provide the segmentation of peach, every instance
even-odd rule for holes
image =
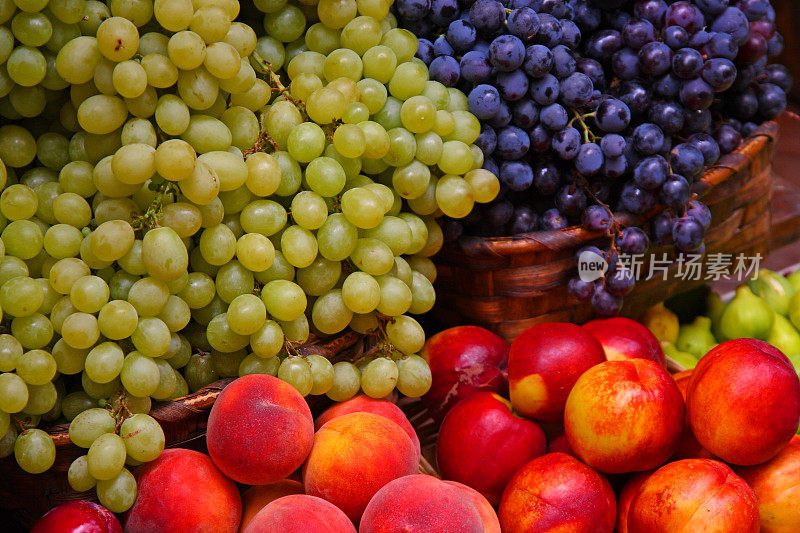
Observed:
[[[659,341],[647,327],[631,319],[622,317],[594,320],[582,325],[602,343],[607,360],[619,360],[635,358],[640,358],[652,360],[666,367],[666,358]]]
[[[207,431],[207,445],[210,456],[225,474],[238,482],[253,485],[266,485],[285,478],[302,465],[310,450],[314,434],[313,421],[310,410],[303,396],[291,385],[277,378],[263,374],[251,374],[235,380],[224,389],[214,404],[209,415]]]
[[[311,451],[303,468],[304,486],[307,494],[320,497],[336,505],[353,521],[357,522],[370,500],[378,490],[394,479],[417,472],[419,468],[419,458],[413,443],[404,430],[394,422],[382,416],[370,413],[356,412],[332,419],[320,428],[315,435]]]
[[[627,533],[670,533],[707,531],[737,533],[756,533],[760,530],[756,496],[751,488],[724,463],[708,459],[686,459],[667,464],[654,472],[640,486],[630,505],[627,524]]]
[[[287,479],[268,485],[250,487],[242,495],[242,516],[239,528],[239,533],[243,532],[250,521],[260,510],[273,501],[284,496],[296,494],[303,494],[305,490],[301,482]]]
[[[698,442],[711,453],[729,463],[741,465],[755,465],[771,459],[792,439],[800,423],[800,381],[789,359],[776,348],[760,340],[743,338],[725,342],[710,350],[700,361],[693,371],[687,390],[687,407],[689,423]]]
[[[674,380],[661,365],[645,358],[604,362],[590,369],[579,378],[568,398],[565,413],[565,432],[569,443],[576,456],[597,470],[607,473],[622,473],[652,469],[662,464],[673,454],[686,422],[685,408],[681,394]]]
[[[429,363],[432,377],[432,387],[423,397],[423,401],[434,420],[440,423],[448,410],[461,400],[479,391],[488,391],[506,395],[508,388],[506,370],[510,345],[499,336],[484,328],[469,325],[449,328],[434,335],[428,339],[420,355]]]
[[[376,493],[365,510],[359,528],[359,533],[393,533],[398,532],[451,533],[456,531],[460,533],[484,533],[483,521],[480,513],[470,498],[465,496],[461,490],[431,476],[420,474],[399,478],[387,484]]]
[[[631,502],[644,482],[653,471],[634,473],[625,484],[619,493],[617,500],[617,521],[615,533],[628,533],[627,521]]]
[[[415,430],[408,420],[405,414],[397,405],[390,401],[385,399],[374,399],[364,394],[360,394],[342,403],[335,404],[319,415],[315,421],[315,429],[318,430],[327,422],[333,418],[354,412],[368,412],[386,417],[399,425],[409,436],[414,444],[419,455],[421,449],[419,439]]]
[[[320,498],[301,494],[282,496],[268,504],[255,515],[243,532],[246,533],[357,533],[353,524],[343,512],[332,504]]]
[[[86,500],[73,500],[59,505],[46,513],[34,524],[31,533],[123,533],[122,527],[116,516],[103,506]]]
[[[800,436],[796,435],[785,448],[769,461],[760,465],[736,468],[736,473],[742,477],[753,489],[757,498],[762,533],[795,533],[800,531],[800,466]]]
[[[551,453],[532,460],[519,470],[505,489],[499,508],[500,523],[504,533],[526,533],[536,531],[560,531],[578,533],[609,533],[613,531],[616,515],[616,505],[613,491],[607,480],[587,465],[568,455],[561,453]]]
[[[241,515],[241,499],[235,484],[225,476],[208,456],[192,450],[175,448],[164,450],[158,458],[139,467],[135,473],[138,483],[138,496],[133,506],[127,513],[124,526],[127,533],[236,533]]]
[[[567,396],[580,375],[593,366],[606,360],[602,345],[591,333],[579,326],[567,323],[544,323],[531,327],[520,334],[512,344],[509,354],[508,373],[510,398],[515,410],[524,416],[545,422],[558,422],[562,420]]]
[[[460,402],[448,412],[440,428],[437,443],[437,465],[443,478],[457,481],[477,490],[493,505],[498,505],[504,489],[513,475],[530,460],[543,454],[546,448],[544,433],[536,423],[515,415],[508,400],[494,393],[480,392]]]
[[[704,458],[711,459],[715,458],[709,451],[702,447],[692,432],[691,427],[688,422],[688,414],[687,416],[687,422],[684,428],[680,439],[671,460],[676,460],[692,458]],[[693,369],[691,369],[672,375],[685,401],[686,399],[686,392]]]
[[[445,484],[453,487],[460,491],[464,497],[472,502],[481,517],[484,533],[501,533],[500,523],[494,508],[484,496],[469,486],[454,481],[442,480]]]

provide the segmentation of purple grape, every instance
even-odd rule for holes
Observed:
[[[720,158],[720,150],[719,146],[712,136],[706,133],[696,133],[687,138],[687,143],[690,145],[698,149],[703,155],[705,165],[712,165]]]
[[[678,218],[675,222],[672,231],[672,237],[676,247],[681,251],[688,252],[695,250],[702,244],[704,236],[704,227],[694,219],[688,216]]]
[[[630,255],[639,255],[645,253],[649,246],[650,242],[646,233],[640,228],[633,226],[622,230],[620,237],[617,241],[617,246],[622,253]]]
[[[487,84],[479,84],[468,94],[468,101],[469,111],[475,115],[479,119],[485,120],[496,116],[500,109],[501,99],[499,92],[495,87]]]
[[[672,174],[662,186],[659,195],[663,204],[670,208],[677,210],[684,206],[690,195],[690,186],[686,179],[676,174]]]
[[[559,19],[549,14],[543,13],[539,13],[539,20],[540,22],[539,29],[534,39],[537,43],[545,46],[551,48],[559,44],[563,36],[563,31]]]
[[[710,27],[711,31],[716,32],[726,33],[732,36],[736,43],[740,45],[746,41],[749,33],[749,21],[742,11],[734,7],[727,7],[724,11],[719,14],[712,22]]]
[[[629,107],[621,100],[609,97],[604,99],[599,105],[596,111],[595,119],[599,128],[606,132],[613,133],[621,132],[627,128],[631,119],[631,113]]]
[[[655,197],[653,193],[637,186],[633,182],[628,182],[623,187],[620,194],[620,208],[631,213],[639,215],[646,213],[655,206]]]
[[[626,142],[625,138],[617,134],[612,133],[606,135],[601,139],[600,146],[605,156],[610,157],[617,157],[623,154],[626,146]]]
[[[720,149],[721,153],[726,154],[734,151],[741,144],[742,138],[741,134],[733,127],[727,124],[723,124],[716,129],[712,134]]]
[[[540,225],[542,230],[558,230],[566,228],[568,225],[567,220],[557,209],[553,208],[545,211],[542,215]]]
[[[512,117],[510,109],[506,103],[501,100],[500,102],[499,109],[496,115],[486,121],[489,125],[496,129],[496,130],[504,127],[510,124]]]
[[[580,107],[586,104],[591,97],[594,88],[591,79],[583,73],[576,72],[560,82],[561,101],[569,107]]]
[[[622,28],[622,37],[625,44],[629,47],[635,49],[639,49],[645,44],[656,40],[656,34],[655,29],[652,23],[645,19],[632,19]]]
[[[669,166],[666,160],[660,155],[653,155],[643,159],[634,167],[633,176],[634,181],[640,188],[648,190],[654,190],[659,188],[666,180],[669,173]]]
[[[701,172],[705,162],[703,154],[695,147],[688,143],[682,143],[675,146],[669,153],[669,163],[673,172],[691,179]]]
[[[579,278],[572,278],[568,281],[567,288],[567,292],[570,297],[583,301],[588,300],[592,295],[594,288],[593,282],[584,281]]]
[[[454,20],[448,27],[446,34],[447,40],[456,52],[460,53],[464,53],[470,50],[475,43],[477,36],[476,30],[474,26],[468,22],[463,20]]]
[[[527,94],[529,87],[529,83],[527,75],[521,70],[515,70],[511,72],[499,72],[496,78],[496,86],[502,98],[508,102],[514,102],[520,100]]]
[[[578,155],[581,145],[581,136],[577,129],[572,127],[566,127],[554,133],[552,140],[552,148],[559,157],[566,160],[574,159]]]
[[[707,14],[712,15],[718,14],[725,10],[729,3],[729,0],[693,0],[694,4],[702,11]]]
[[[604,71],[602,65],[596,60],[589,58],[578,58],[576,61],[576,71],[587,75],[591,80],[594,88],[597,89],[604,90],[606,85],[606,80]]]
[[[675,51],[688,45],[689,39],[689,33],[682,26],[668,26],[662,30],[662,41]]]
[[[420,38],[418,41],[418,48],[415,56],[423,61],[426,65],[430,65],[434,58],[433,51],[433,46],[431,42],[426,39]]]
[[[607,318],[615,316],[618,314],[622,306],[622,299],[613,295],[601,286],[598,283],[595,287],[590,300],[592,307],[596,315],[601,318]]]
[[[427,16],[430,8],[430,0],[397,0],[397,6],[398,14],[404,19],[409,21],[420,20]]]
[[[605,231],[609,228],[611,219],[609,214],[606,209],[598,205],[589,205],[583,213],[582,218],[582,226],[589,231],[594,232],[601,232]]]
[[[610,29],[601,30],[591,36],[586,44],[586,54],[591,58],[599,60],[610,58],[615,52],[621,49],[624,43],[621,35],[619,31]]]
[[[664,134],[660,127],[651,123],[642,123],[634,129],[632,137],[633,147],[644,156],[657,154],[664,142]]]
[[[431,8],[430,6],[431,20],[438,26],[445,26],[457,19],[460,13],[458,2],[457,0],[431,0]]]
[[[533,168],[534,175],[533,182],[536,189],[539,193],[545,196],[551,196],[555,194],[560,186],[561,180],[559,170],[551,163],[540,163]]]
[[[569,118],[566,109],[559,104],[553,103],[540,109],[540,120],[541,124],[551,130],[559,130],[563,128],[567,125]]]
[[[694,110],[707,109],[712,103],[714,96],[714,91],[712,87],[701,78],[694,78],[696,79],[687,80],[682,83],[679,95],[680,101],[687,109]]]
[[[652,233],[654,244],[659,245],[669,244],[673,242],[672,231],[676,218],[674,214],[670,212],[662,212],[654,216],[651,225]]]
[[[646,44],[639,50],[640,70],[644,73],[651,76],[658,76],[667,72],[671,66],[671,50],[666,44],[659,42],[651,42]]]
[[[682,107],[676,103],[668,101],[660,100],[654,102],[650,108],[649,117],[650,121],[656,124],[666,133],[673,134],[682,130],[684,123],[684,111]]]
[[[505,72],[509,72],[521,67],[525,59],[526,50],[524,45],[518,37],[511,35],[501,35],[493,40],[490,45],[488,57],[491,65],[499,71]]]
[[[526,47],[526,53],[522,68],[528,75],[534,78],[539,78],[544,76],[550,71],[553,66],[553,55],[550,49],[545,46],[537,44]]]
[[[662,25],[663,17],[666,10],[667,6],[664,0],[643,0],[637,2],[634,7],[634,15],[639,18],[645,19],[659,27]]]
[[[476,29],[481,33],[491,34],[499,30],[503,25],[506,20],[505,8],[502,3],[496,0],[476,0],[469,9],[469,19]]]
[[[481,131],[478,137],[475,141],[475,143],[482,151],[485,157],[492,155],[497,145],[497,136],[495,131],[490,125],[483,123],[485,124],[481,124]]]
[[[603,165],[601,169],[601,173],[608,178],[615,179],[627,174],[629,167],[627,159],[623,154],[622,156],[612,157],[605,157]]]
[[[739,46],[734,37],[727,33],[721,32],[713,32],[708,43],[705,45],[704,50],[706,56],[710,58],[723,58],[733,60],[737,55]]]
[[[522,158],[528,152],[530,145],[529,137],[525,131],[515,126],[507,126],[497,132],[497,143],[495,153],[501,158],[505,160],[514,160]]]
[[[575,166],[577,171],[584,176],[589,176],[598,172],[602,167],[604,161],[604,157],[599,145],[595,143],[586,143],[581,145],[578,153],[575,159]]]
[[[534,101],[540,105],[548,105],[556,102],[560,92],[560,84],[556,77],[551,74],[546,74],[541,77],[530,80],[530,94]]]
[[[623,266],[619,266],[605,278],[605,289],[611,294],[618,297],[621,297],[628,293],[633,287],[636,281],[633,272],[628,268]]]
[[[557,192],[555,200],[557,208],[568,217],[578,217],[586,207],[587,203],[586,193],[574,185],[566,185]]]
[[[529,134],[531,150],[537,153],[543,153],[550,149],[552,138],[551,132],[541,124],[538,124],[530,130]]]
[[[676,25],[685,28],[690,34],[696,32],[702,28],[704,24],[704,19],[702,13],[698,8],[687,1],[681,0],[670,5],[667,9],[664,16],[664,25],[669,26]]]
[[[637,81],[623,81],[617,88],[617,97],[627,105],[633,114],[640,115],[647,113],[650,107],[651,101],[648,90],[642,84]]]
[[[624,48],[614,53],[611,59],[611,66],[614,73],[617,77],[623,80],[631,80],[639,77],[640,73],[639,64],[639,58],[637,52],[630,48]]]
[[[463,55],[460,61],[460,65],[461,77],[466,81],[473,84],[478,84],[488,82],[492,76],[493,70],[486,55],[479,51],[470,51]]]
[[[706,205],[698,201],[692,201],[687,204],[686,212],[686,216],[690,217],[699,223],[703,228],[707,228],[710,226],[712,219],[710,211]]]
[[[444,217],[445,219],[442,224],[443,237],[445,242],[453,242],[458,240],[463,235],[464,229],[462,223],[456,220]]]
[[[437,81],[448,87],[452,87],[456,85],[460,76],[460,68],[457,60],[450,56],[442,55],[434,59],[430,64],[429,73],[432,80]]]
[[[500,181],[513,191],[522,191],[528,189],[533,182],[533,172],[529,164],[523,161],[505,161],[500,165],[499,176]]]
[[[514,206],[509,200],[502,200],[492,204],[488,209],[486,213],[486,221],[490,226],[498,228],[503,227],[510,221],[514,211]]]
[[[516,102],[512,107],[512,123],[517,126],[527,130],[531,128],[538,123],[539,117],[539,108],[531,99],[523,99]]]
[[[522,7],[511,11],[507,17],[507,27],[510,34],[514,35],[524,41],[529,41],[535,36],[539,29],[539,17],[536,12],[528,7]]]
[[[769,83],[763,83],[757,88],[756,93],[758,101],[758,109],[760,115],[767,119],[771,119],[777,116],[786,108],[787,102],[786,94],[779,86]]]
[[[433,51],[435,56],[443,56],[441,55],[451,56],[455,54],[454,50],[444,35],[438,36],[433,43]]]
[[[510,222],[508,225],[507,233],[513,235],[524,233],[528,233],[536,230],[538,225],[538,214],[530,207],[525,205],[516,207],[513,214]]]
[[[571,49],[576,49],[580,43],[582,35],[580,29],[576,23],[571,20],[565,19],[561,19],[560,23],[562,31],[562,35],[560,41],[561,43]]]
[[[786,66],[779,64],[771,64],[766,67],[764,71],[764,82],[772,84],[777,86],[787,93],[791,88],[793,84],[792,74]]]
[[[671,66],[673,73],[680,78],[685,79],[690,79],[696,77],[700,72],[704,65],[703,58],[700,52],[692,48],[682,48],[673,54]]]
[[[657,95],[665,99],[673,99],[678,96],[682,84],[681,79],[670,72],[662,76],[653,82],[652,87],[652,91]]]

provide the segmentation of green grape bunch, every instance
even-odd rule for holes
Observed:
[[[126,511],[136,498],[136,482],[127,468],[155,459],[164,447],[164,433],[150,413],[152,402],[178,399],[221,378],[262,372],[284,379],[304,395],[323,395],[342,402],[361,391],[378,399],[394,391],[417,398],[430,388],[430,370],[418,353],[426,342],[423,328],[412,315],[424,314],[434,306],[436,269],[430,258],[443,246],[439,215],[461,218],[499,193],[499,180],[482,168],[483,154],[474,144],[481,129],[461,92],[430,80],[425,65],[416,57],[417,38],[396,25],[389,0],[253,0],[15,0],[0,3],[0,284],[0,458],[14,454],[20,467],[31,473],[45,472],[55,461],[54,441],[38,426],[69,421],[71,441],[88,451],[71,465],[68,480],[75,491],[95,490],[101,502],[114,512]],[[337,335],[349,328],[372,339],[371,350],[351,361],[297,350],[310,339]]]

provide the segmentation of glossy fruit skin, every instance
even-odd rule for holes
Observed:
[[[702,358],[692,373],[687,390],[687,408],[689,424],[699,443],[711,453],[727,462],[742,465],[755,465],[771,459],[792,439],[800,423],[800,381],[789,359],[777,349],[762,341],[754,339],[736,339],[718,345]]]
[[[605,361],[605,353],[601,344],[593,335],[581,327],[567,323],[543,323],[531,327],[516,338],[510,349],[508,370],[510,397],[514,409],[524,416],[545,422],[556,422],[561,420],[568,395],[578,378],[591,367]]]
[[[431,369],[433,384],[429,392],[423,397],[423,401],[430,411],[435,420],[441,421],[448,410],[459,401],[479,391],[487,391],[505,394],[507,390],[506,366],[508,362],[509,346],[503,339],[486,329],[475,326],[460,326],[445,330],[429,338],[420,355],[428,361]]]
[[[60,505],[50,510],[38,520],[31,530],[31,533],[122,533],[123,529],[115,515],[100,505],[86,500],[75,500]]]
[[[511,409],[510,402],[494,393],[480,392],[473,396],[461,401],[449,412],[440,428],[437,444],[437,465],[443,478],[460,482],[477,490],[493,505],[497,505],[509,480],[527,462],[545,453],[546,446],[544,433],[536,423],[518,416]]]
[[[613,317],[615,318],[594,320],[582,325],[585,329],[589,330],[600,342],[603,346],[607,360],[637,358],[650,359],[666,367],[666,358],[658,340],[645,326],[633,320],[622,317]]]

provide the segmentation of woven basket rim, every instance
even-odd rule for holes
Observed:
[[[470,237],[457,244],[443,247],[437,255],[437,259],[461,258],[465,255],[474,256],[511,256],[576,246],[604,237],[604,232],[591,232],[578,225],[555,231],[540,231],[501,237]],[[775,143],[778,133],[778,123],[773,120],[763,123],[732,152],[721,157],[719,161],[705,170],[700,178],[691,189],[701,197],[708,191],[743,169],[756,153],[760,153],[768,143]],[[647,221],[664,209],[657,208],[643,216],[634,216],[627,214],[619,216],[621,223],[626,226]]]

